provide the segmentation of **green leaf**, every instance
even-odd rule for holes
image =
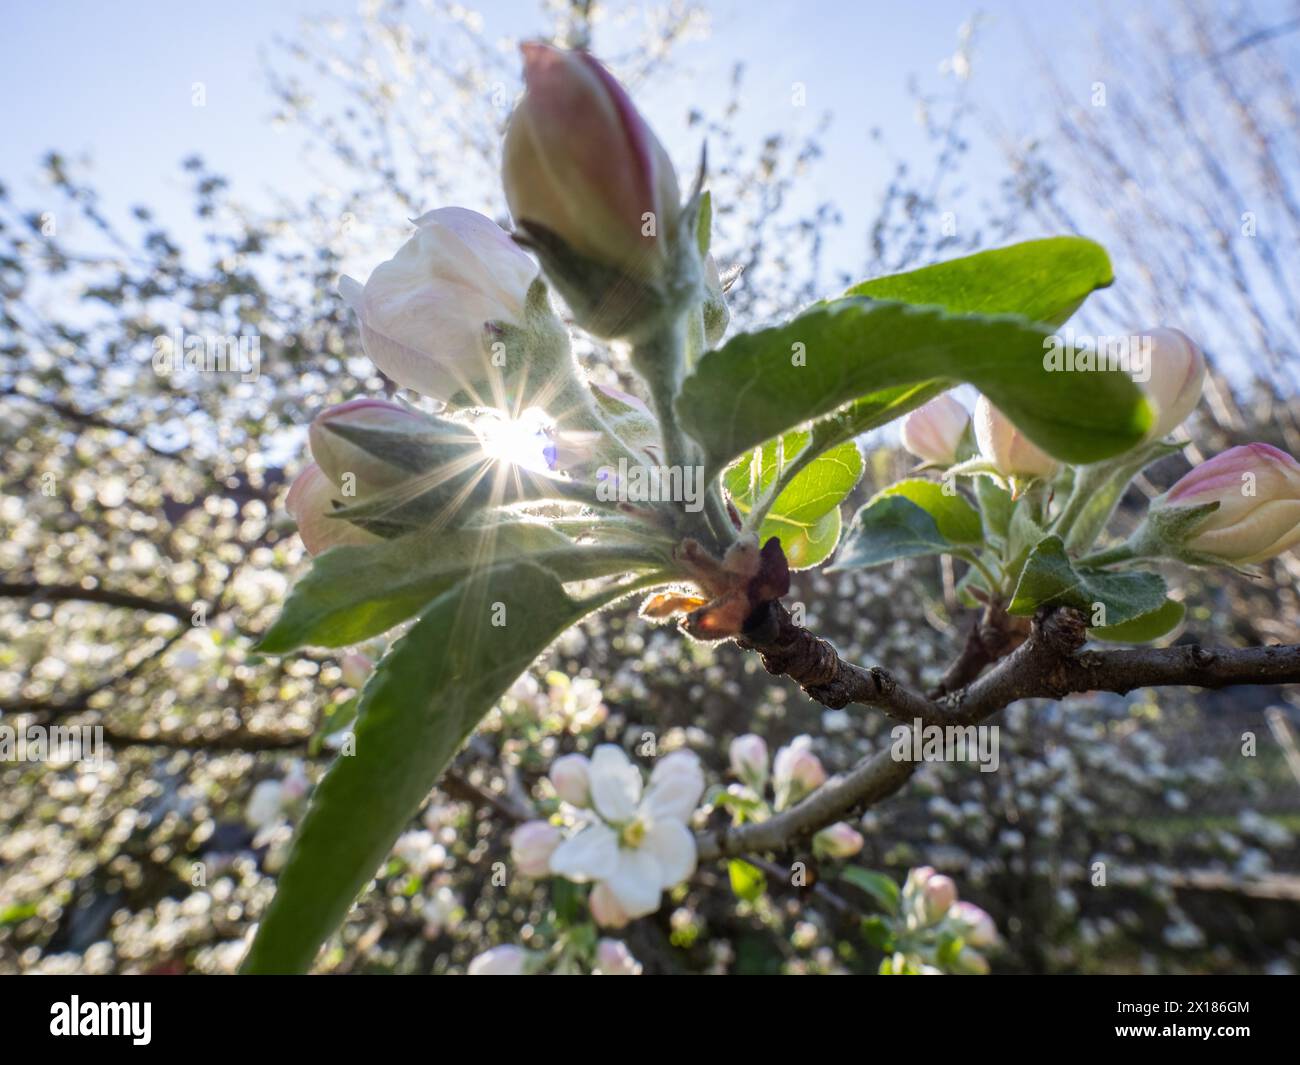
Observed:
[[[1013,505],[1007,537],[1007,548],[1006,555],[1008,562],[1007,573],[1013,576],[1019,574],[1029,554],[1043,539],[1047,534],[1045,529],[1031,516],[1027,499],[1023,498]]]
[[[1057,237],[1030,241],[860,283],[848,290],[847,295],[910,303],[940,305],[952,313],[1013,314],[1032,320],[1058,325],[1064,322],[1092,291],[1110,285],[1114,276],[1106,251],[1096,243],[1080,237]]]
[[[1104,607],[1104,624],[1115,626],[1156,610],[1165,602],[1165,583],[1158,574],[1142,571],[1112,571],[1076,569],[1067,555],[1060,537],[1053,535],[1045,538],[1031,551],[1022,571],[1009,610],[1014,615],[1030,615],[1042,605],[1070,606],[1083,611],[1090,625],[1094,620],[1094,609],[1098,603]]]
[[[313,559],[311,569],[295,584],[277,620],[256,647],[264,653],[283,654],[307,645],[330,647],[349,646],[382,633],[419,612],[429,602],[474,569],[530,558],[549,567],[567,581],[627,570],[627,564],[618,550],[579,546],[541,522],[518,521],[488,527],[415,534],[382,543],[332,548]]]
[[[807,569],[818,565],[833,554],[839,542],[842,530],[842,518],[838,506],[809,526],[793,525],[779,518],[769,516],[760,529],[760,542],[765,542],[768,536],[775,535],[780,539],[789,567],[793,570]]]
[[[777,535],[791,567],[800,570],[820,563],[834,551],[841,532],[841,520],[837,507],[856,485],[864,470],[861,455],[854,443],[843,443],[812,458],[805,452],[816,444],[808,431],[793,431],[764,444],[730,467],[724,476],[724,485],[741,515],[748,515],[756,507],[767,512],[757,531],[760,542]],[[804,462],[773,502],[768,498],[782,474]]]
[[[730,883],[734,895],[745,901],[753,902],[763,895],[766,890],[766,880],[763,872],[751,864],[739,859],[732,859],[728,864]]]
[[[893,948],[893,930],[889,923],[878,915],[873,915],[863,919],[861,927],[864,936],[870,944],[888,955],[892,954]],[[892,958],[888,956],[881,962],[879,973],[883,975],[888,975],[892,973]]]
[[[833,448],[808,461],[783,490],[767,512],[800,524],[810,524],[843,501],[860,480],[863,470],[862,456],[855,445],[847,443]],[[801,453],[811,443],[811,433],[801,430],[796,430],[769,441],[732,465],[724,475],[724,485],[741,515],[748,514],[770,489],[784,470],[798,459],[807,460]]]
[[[697,248],[701,257],[706,256],[709,252],[711,240],[712,220],[712,207],[711,194],[710,190],[704,190],[701,195],[695,233]]]
[[[830,571],[871,567],[898,559],[952,551],[954,547],[940,532],[934,518],[918,505],[899,495],[879,499],[864,506],[854,517],[842,549]]]
[[[962,936],[951,932],[945,932],[940,939],[936,954],[936,965],[946,968],[955,963],[964,945],[964,940]]]
[[[464,740],[519,674],[560,634],[601,603],[571,600],[556,577],[533,564],[521,563],[477,575],[439,596],[381,661],[364,688],[355,735],[355,754],[337,758],[318,787],[299,828],[275,895],[242,968],[249,973],[303,972],[309,968],[321,943],[339,926],[356,895],[364,888]]]
[[[1136,474],[1152,463],[1182,450],[1182,445],[1157,441],[1106,462],[1080,467],[1074,471],[1074,483],[1055,528],[1062,536],[1068,550],[1077,553],[1086,553],[1108,523],[1114,511]]]
[[[683,426],[704,448],[710,472],[718,472],[737,456],[791,428],[834,411],[853,400],[892,388],[941,379],[974,383],[1037,445],[1068,462],[1093,462],[1128,449],[1143,437],[1152,415],[1137,386],[1123,373],[1056,374],[1043,368],[1045,327],[1012,318],[955,317],[939,309],[850,297],[812,309],[784,326],[736,336],[721,348],[704,355],[684,383],[676,404]]]
[[[964,497],[956,493],[946,493],[941,483],[921,478],[908,478],[890,485],[878,493],[866,506],[879,499],[898,496],[909,500],[924,510],[933,518],[940,533],[947,541],[956,544],[979,543],[982,539],[982,526],[979,514]]]
[[[841,872],[840,878],[848,882],[871,896],[885,913],[892,915],[897,913],[901,896],[900,888],[894,880],[885,874],[850,865]]]
[[[992,478],[985,476],[977,476],[975,480],[976,495],[979,502],[986,539],[1006,540],[1009,535],[1009,527],[1015,505],[1009,492]]]
[[[1113,625],[1095,627],[1089,632],[1092,638],[1114,642],[1135,643],[1149,642],[1167,634],[1180,624],[1186,612],[1183,602],[1167,599],[1160,607],[1126,622]]]
[[[846,294],[913,304],[941,306],[951,314],[1013,314],[1057,325],[1062,324],[1092,291],[1110,284],[1113,277],[1109,259],[1101,246],[1080,237],[1061,237],[1027,242],[861,283]],[[852,439],[904,415],[950,387],[948,381],[933,381],[883,390],[858,399],[814,425],[814,447],[818,450]]]
[[[318,724],[308,743],[308,754],[314,758],[319,754],[325,738],[349,727],[355,719],[360,702],[360,694],[355,694],[346,700],[331,707]]]

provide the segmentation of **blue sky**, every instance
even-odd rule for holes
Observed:
[[[40,203],[36,161],[49,147],[92,160],[97,183],[111,212],[142,202],[153,206],[161,220],[185,233],[190,204],[177,163],[195,151],[234,182],[236,196],[255,205],[305,180],[296,133],[274,131],[259,56],[276,35],[292,37],[301,16],[316,14],[350,15],[357,0],[232,0],[184,5],[147,0],[109,4],[81,0],[12,5],[3,16],[6,33],[0,36],[0,79],[7,100],[20,102],[7,116],[0,178],[18,190],[20,203]],[[974,0],[928,0],[924,3],[805,0],[799,3],[755,3],[750,0],[713,0],[711,38],[683,48],[679,59],[692,69],[691,92],[721,94],[732,63],[746,60],[749,103],[738,132],[755,140],[774,126],[806,129],[828,108],[835,116],[809,198],[832,199],[843,207],[846,222],[830,246],[831,265],[850,270],[860,261],[865,223],[897,156],[919,145],[919,135],[905,85],[914,74],[926,90],[942,91],[953,82],[940,76],[937,64],[955,48],[957,27],[978,8]],[[1066,53],[1092,5],[1073,2],[1053,4],[1047,19],[1040,4],[986,3],[972,89],[994,104],[1013,101],[1031,70],[1023,30],[1030,25],[1044,47]],[[491,35],[525,35],[544,25],[536,4],[522,0],[492,0],[479,6]],[[688,164],[698,146],[673,139],[689,100],[648,91],[640,101],[679,159]],[[809,105],[798,113],[790,107],[791,85],[806,85]],[[866,135],[871,126],[881,127],[892,154],[884,156]],[[205,83],[206,107],[191,105],[193,83]],[[971,175],[977,182],[985,164],[977,157]],[[987,180],[995,180],[995,164],[988,160]],[[1089,81],[1080,71],[1081,93]]]

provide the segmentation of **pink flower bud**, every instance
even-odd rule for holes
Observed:
[[[593,974],[606,975],[641,975],[643,966],[631,953],[624,942],[608,938],[600,938],[596,948],[596,967]]]
[[[864,841],[862,835],[845,822],[838,822],[820,830],[813,837],[814,853],[820,857],[830,859],[843,859],[852,857],[861,851]]]
[[[472,959],[468,967],[468,975],[525,975],[530,953],[515,945],[502,945],[488,950]]]
[[[562,834],[556,826],[541,820],[530,820],[518,826],[513,832],[511,838],[511,856],[516,867],[523,875],[534,878],[541,878],[550,875],[549,863],[551,855],[562,841]]]
[[[990,915],[979,907],[969,902],[961,901],[953,904],[947,914],[948,919],[961,933],[966,943],[975,948],[982,949],[994,946],[998,941],[997,929]]]
[[[1153,511],[1218,502],[1219,508],[1192,527],[1192,533],[1182,546],[1187,551],[1237,564],[1260,562],[1277,555],[1300,542],[1300,465],[1294,457],[1268,444],[1254,443],[1229,449],[1192,469],[1152,506]]]
[[[911,869],[905,881],[902,894],[905,899],[912,899],[922,895],[925,887],[931,878],[937,875],[936,870],[930,866],[923,866]]]
[[[393,257],[376,268],[364,286],[350,277],[340,278],[339,291],[360,319],[362,346],[376,366],[399,384],[445,402],[462,390],[489,400],[492,394],[483,385],[494,378],[487,323],[521,324],[526,295],[539,267],[499,226],[481,214],[458,207],[435,209],[415,220],[416,232]]]
[[[765,787],[769,769],[769,756],[767,744],[762,738],[754,734],[746,734],[733,739],[729,748],[729,760],[732,773],[739,779],[761,795]]]
[[[560,236],[574,252],[638,278],[646,278],[660,271],[668,260],[668,243],[676,229],[681,197],[671,160],[622,87],[591,55],[534,42],[522,45],[526,92],[511,117],[504,145],[503,180],[510,212],[521,227],[533,222]]]
[[[944,466],[951,465],[957,461],[957,451],[970,420],[965,408],[948,394],[943,394],[931,400],[905,417],[901,425],[901,443],[906,450],[921,459]]]
[[[585,755],[575,753],[562,756],[553,762],[549,774],[550,781],[560,799],[580,808],[587,808],[591,803],[590,782],[590,761]]]
[[[1194,342],[1179,330],[1170,328],[1158,328],[1148,332],[1151,342],[1151,361],[1148,380],[1139,383],[1154,410],[1155,421],[1148,435],[1150,439],[1162,439],[1183,423],[1200,399],[1206,370],[1204,357]]]
[[[373,669],[373,664],[369,657],[359,652],[349,652],[343,656],[340,666],[343,683],[349,687],[356,689],[362,688]]]
[[[391,402],[370,398],[358,398],[325,410],[314,419],[309,430],[309,441],[313,459],[335,486],[335,497],[346,503],[356,503],[408,482],[413,478],[413,471],[387,461],[343,434],[352,429],[375,434],[390,433],[394,435],[417,433],[427,428],[428,423],[419,413]]]
[[[612,890],[602,881],[592,889],[588,901],[593,920],[602,928],[621,929],[629,923],[630,917]]]
[[[941,919],[957,900],[957,889],[953,880],[947,876],[938,874],[929,878],[923,889],[924,911],[928,922],[933,923]]]
[[[793,739],[790,744],[779,749],[773,762],[773,782],[777,795],[777,805],[783,808],[797,801],[822,785],[826,779],[826,773],[820,761],[811,750],[811,739],[806,734]]]
[[[992,465],[1003,478],[1026,480],[1038,477],[1049,477],[1058,469],[1058,463],[1028,440],[986,397],[980,396],[975,408],[974,423],[976,438],[982,457]]]
[[[329,516],[334,509],[333,502],[337,495],[337,489],[316,463],[312,463],[301,472],[292,484],[285,502],[286,509],[296,522],[299,533],[308,552],[315,555],[333,546],[377,542],[379,538],[342,520]]]

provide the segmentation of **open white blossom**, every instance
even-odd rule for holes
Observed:
[[[661,893],[688,878],[695,869],[696,853],[694,838],[687,825],[704,790],[704,776],[697,757],[689,751],[677,751],[661,759],[652,771],[648,786],[643,788],[642,774],[618,746],[597,746],[590,761],[590,789],[592,810],[582,828],[557,848],[549,860],[552,873],[577,882],[595,881],[628,919],[648,915],[659,907]]]

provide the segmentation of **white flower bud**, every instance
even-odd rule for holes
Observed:
[[[821,858],[832,859],[843,859],[852,857],[860,852],[864,844],[862,835],[845,822],[837,822],[817,832],[813,838],[814,854]]]
[[[377,542],[378,537],[343,520],[329,516],[334,510],[333,502],[338,493],[338,489],[316,463],[311,463],[300,473],[291,486],[285,502],[285,508],[294,519],[304,545],[310,554],[315,555],[335,546],[363,544]]]
[[[924,912],[928,923],[938,922],[945,915],[957,900],[957,889],[953,880],[946,875],[939,874],[929,877],[923,888]]]
[[[975,435],[982,457],[993,466],[1000,475],[1007,479],[1027,480],[1038,477],[1050,477],[1058,468],[1058,462],[1033,444],[985,397],[981,396],[977,402],[974,417]]]
[[[549,774],[550,781],[560,799],[576,807],[585,808],[589,806],[591,801],[590,782],[590,761],[585,755],[575,753],[562,756],[553,762]]]
[[[820,761],[811,749],[811,738],[805,734],[797,737],[789,744],[779,749],[773,761],[773,783],[776,791],[778,807],[784,808],[798,801],[826,781],[826,773]]]
[[[1157,328],[1147,333],[1151,340],[1151,362],[1148,379],[1139,384],[1154,409],[1155,421],[1148,435],[1149,439],[1162,439],[1184,422],[1201,397],[1206,368],[1204,357],[1193,341],[1180,331],[1172,328]]]
[[[760,736],[753,734],[746,734],[733,739],[729,747],[729,762],[732,773],[745,784],[761,795],[765,788],[769,770],[769,754],[767,744]]]
[[[966,901],[959,901],[952,905],[946,917],[958,930],[967,944],[979,950],[994,946],[999,939],[996,927],[990,915],[978,906]]]
[[[362,346],[376,366],[399,384],[445,402],[464,390],[479,401],[491,400],[492,392],[487,383],[499,376],[489,345],[488,323],[518,325],[523,321],[526,296],[539,268],[497,224],[474,211],[453,207],[431,211],[415,220],[417,231],[394,257],[376,268],[364,286],[346,275],[339,282],[339,291],[361,320]]]
[[[557,827],[544,820],[529,820],[518,826],[513,832],[511,838],[511,856],[516,867],[523,875],[534,878],[541,878],[550,875],[549,863],[551,855],[559,845],[563,835]]]
[[[957,462],[957,451],[970,420],[965,408],[948,394],[942,394],[905,416],[901,424],[901,443],[907,451],[919,458],[943,466],[948,466]]]

